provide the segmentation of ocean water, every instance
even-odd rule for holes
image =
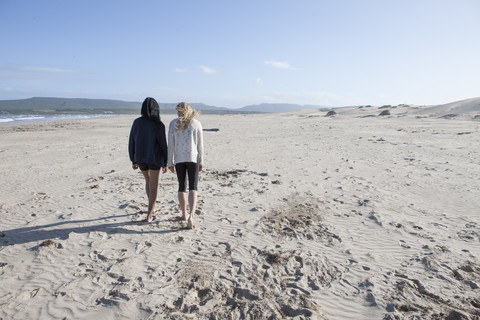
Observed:
[[[0,124],[20,122],[35,122],[55,120],[61,120],[84,119],[97,118],[112,117],[116,115],[112,114],[47,114],[43,115],[39,114],[0,114]]]

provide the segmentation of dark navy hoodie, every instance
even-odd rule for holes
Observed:
[[[165,167],[167,163],[167,146],[165,130],[165,126],[161,121],[157,122],[151,120],[145,116],[135,119],[132,125],[129,140],[129,156],[132,163],[142,163],[153,164],[161,167]]]
[[[160,119],[160,109],[158,103],[152,97],[148,97],[143,101],[142,108],[141,117],[134,120],[130,132],[130,138],[128,144],[128,152],[132,163],[144,163],[156,165],[162,168],[167,166],[167,140],[165,134],[165,126]]]

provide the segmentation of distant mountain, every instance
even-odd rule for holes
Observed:
[[[37,97],[33,97],[33,98],[17,100],[0,100],[0,110],[12,111],[19,110],[35,110],[39,111],[54,110],[56,111],[61,110],[70,110],[99,109],[105,110],[112,109],[138,109],[141,103],[135,102],[129,102],[116,100],[98,99],[65,98]]]
[[[12,113],[23,113],[27,112],[38,113],[73,113],[84,112],[88,113],[97,112],[130,113],[135,113],[140,111],[142,102],[124,101],[119,100],[99,99],[69,98],[45,97],[32,97],[34,98],[15,100],[0,100],[0,111]],[[253,112],[260,113],[287,112],[310,108],[321,108],[317,106],[305,106],[293,104],[275,103],[276,104],[266,103],[255,105],[251,105],[241,108],[229,108],[212,106],[201,103],[191,103],[191,106],[195,109],[203,111],[206,113],[249,113]],[[177,103],[159,103],[160,109],[162,110],[174,112]]]
[[[201,103],[189,103],[192,107],[192,108],[196,110],[211,111],[227,111],[238,110],[236,109],[227,108],[223,107],[219,107],[208,105]],[[173,110],[176,106],[176,103],[173,108]]]
[[[96,112],[131,113],[140,112],[142,102],[123,101],[119,100],[99,99],[69,98],[41,97],[33,97],[33,98],[17,100],[0,100],[0,111],[11,113],[23,113],[27,112],[40,113],[79,113],[83,112],[87,113]],[[230,109],[211,106],[201,103],[191,103],[192,107],[199,110],[203,110],[213,112],[226,112]],[[160,110],[169,110],[173,112],[177,104],[175,103],[159,103]]]

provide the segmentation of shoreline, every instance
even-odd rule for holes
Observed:
[[[64,120],[66,121],[70,120],[87,119],[105,118],[119,116],[115,114],[46,114],[18,114],[14,115],[0,115],[0,125],[11,123],[37,122],[54,121]]]

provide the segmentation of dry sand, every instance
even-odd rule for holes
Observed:
[[[478,107],[464,111],[455,105],[456,116],[441,117],[452,110],[400,107],[390,109],[391,116],[377,117],[382,110],[373,107],[338,109],[335,117],[325,117],[325,110],[308,110],[294,113],[251,115],[202,115],[199,119],[205,129],[218,128],[204,133],[206,153],[205,171],[200,174],[198,215],[194,230],[186,230],[181,221],[176,198],[177,180],[171,172],[160,176],[158,211],[152,224],[144,223],[147,206],[142,175],[132,170],[127,153],[128,134],[134,115],[102,119],[0,125],[0,319],[280,319],[293,317],[301,319],[480,319],[480,121],[472,120],[480,111]],[[167,125],[173,116],[165,115],[164,121]]]

